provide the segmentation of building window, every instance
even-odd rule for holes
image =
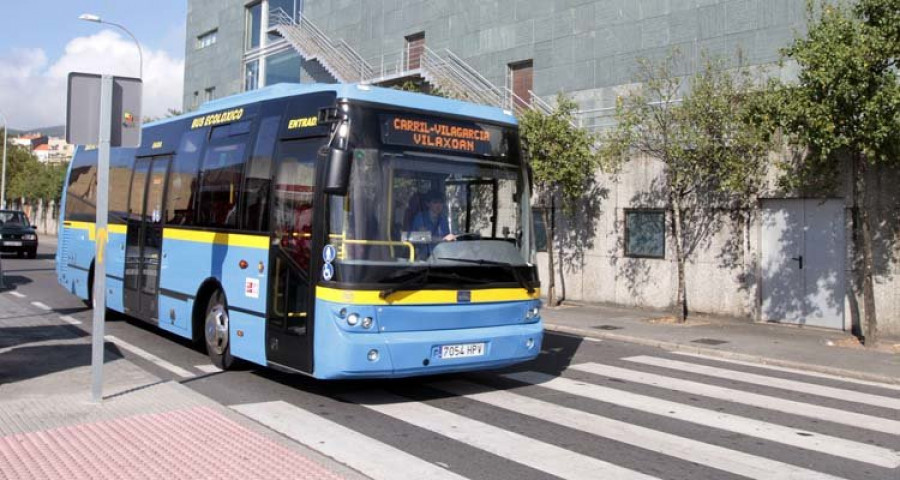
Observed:
[[[195,110],[199,105],[200,101],[200,98],[199,91],[194,91],[192,100],[191,105],[191,110]]]
[[[406,37],[406,46],[407,70],[419,69],[421,65],[421,58],[424,53],[425,45],[425,32],[420,32]]]
[[[204,103],[215,99],[215,87],[209,87],[204,90]]]
[[[276,25],[295,23],[299,20],[302,4],[302,0],[268,0],[267,43],[274,43],[283,40],[281,36],[275,29]]]
[[[534,230],[534,243],[536,252],[548,252],[547,243],[547,228],[545,224],[544,217],[545,208],[539,207],[533,207],[532,211]]]
[[[637,209],[625,209],[625,256],[640,258],[665,258],[665,210]]]
[[[247,7],[246,12],[246,23],[245,50],[252,50],[260,47],[261,34],[262,30],[262,3],[257,3]]]
[[[245,65],[244,86],[244,90],[247,91],[256,90],[259,86],[259,60],[254,60],[249,62]]]
[[[285,52],[274,54],[266,58],[265,79],[265,85],[267,86],[279,83],[297,83],[300,81],[301,59],[299,55],[293,49]]]
[[[197,37],[197,49],[202,49],[212,45],[216,43],[217,39],[217,29],[214,29]]]
[[[269,8],[270,16],[273,14],[282,14],[286,17],[292,20],[296,20],[299,16],[302,5],[302,0],[269,0]]]

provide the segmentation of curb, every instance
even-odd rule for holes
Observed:
[[[709,356],[788,368],[798,369],[860,380],[883,383],[891,385],[900,385],[900,378],[879,375],[818,365],[779,359],[755,355],[738,353],[672,342],[608,333],[561,325],[545,323],[545,330],[579,336],[612,340],[664,349],[671,351],[681,351]]]

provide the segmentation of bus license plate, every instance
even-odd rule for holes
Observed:
[[[472,343],[469,344],[445,345],[441,347],[440,354],[440,358],[446,359],[451,358],[457,358],[483,356],[485,353],[485,343]]]
[[[22,246],[22,242],[20,241],[7,241],[3,242],[5,246]]]

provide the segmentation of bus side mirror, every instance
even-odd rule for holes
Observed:
[[[349,185],[351,169],[351,154],[349,150],[333,147],[329,149],[328,163],[327,161],[325,183],[323,190],[326,194],[339,195],[346,195]]]

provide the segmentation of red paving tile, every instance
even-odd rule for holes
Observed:
[[[108,421],[81,424],[49,430],[0,437],[0,479],[170,479],[257,479],[337,479],[341,477],[300,454],[240,425],[208,407],[197,407],[165,413],[131,416]]]

